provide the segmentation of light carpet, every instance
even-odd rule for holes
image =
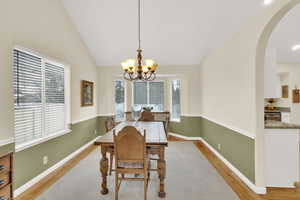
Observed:
[[[165,186],[167,195],[164,199],[175,200],[238,200],[238,197],[226,183],[213,167],[199,151],[192,142],[170,142],[169,146],[166,150],[167,170],[167,174],[165,182]],[[100,180],[101,176],[99,171],[100,151],[101,150],[97,149],[84,159],[76,166],[72,169],[63,177],[54,184],[37,199],[40,200],[114,200],[114,174],[108,178],[109,195],[101,195],[100,190]],[[119,194],[119,200],[143,200],[143,182],[137,181],[122,182]],[[159,180],[156,172],[151,172],[151,178],[148,190],[148,200],[159,200],[158,193]]]

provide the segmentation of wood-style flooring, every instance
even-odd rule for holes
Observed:
[[[268,188],[268,195],[258,195],[253,192],[220,160],[219,160],[217,156],[206,147],[202,142],[198,141],[193,142],[200,151],[216,169],[218,172],[224,179],[227,183],[239,197],[242,200],[300,200],[300,189],[290,189],[272,188]],[[67,173],[71,169],[94,150],[97,147],[92,145],[84,151],[61,167],[53,172],[45,178],[28,190],[16,198],[14,200],[33,200],[49,188],[53,184]],[[184,141],[183,139],[170,136],[168,141]]]
[[[193,142],[215,168],[218,172],[224,179],[230,187],[234,190],[241,200],[300,200],[300,189],[295,189],[275,188],[268,188],[267,190],[267,194],[265,195],[258,195],[251,190],[242,182],[240,178],[235,175],[222,161],[201,142],[197,141],[198,142]]]

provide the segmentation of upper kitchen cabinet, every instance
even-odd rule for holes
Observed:
[[[271,48],[267,48],[265,57],[264,76],[264,97],[267,98],[281,98],[281,94],[280,77],[277,73],[277,64],[276,49]]]

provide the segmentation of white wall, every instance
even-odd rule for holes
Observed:
[[[207,117],[244,131],[255,134],[255,150],[256,186],[265,187],[264,156],[264,119],[263,115],[264,107],[264,67],[265,51],[269,37],[275,26],[290,9],[297,4],[300,0],[277,0],[270,5],[265,7],[264,12],[255,18],[250,24],[246,24],[236,36],[222,47],[217,50],[204,61],[201,72],[202,98],[201,113]]]
[[[40,53],[61,61],[70,65],[71,69],[71,117],[72,121],[97,115],[97,101],[95,106],[86,108],[80,108],[80,81],[83,79],[93,81],[97,84],[97,73],[96,66],[87,49],[81,40],[78,33],[69,19],[60,0],[28,0],[24,1],[12,0],[2,0],[0,8],[0,95],[0,140],[10,138],[14,136],[14,116],[13,93],[13,87],[12,83],[13,77],[12,54],[12,50],[15,45],[19,45],[33,50]]]
[[[300,104],[298,104],[292,103],[292,94],[293,88],[294,90],[296,85],[298,89],[299,87],[300,89],[300,63],[289,64],[287,63],[280,63],[282,64],[278,64],[279,69],[277,70],[281,73],[289,73],[289,79],[288,83],[289,87],[289,98],[284,100],[287,100],[291,108],[291,115],[290,117],[291,123],[300,124]]]
[[[158,76],[157,80],[161,80],[165,81],[165,108],[168,112],[170,109],[170,90],[169,86],[172,79],[181,79],[181,97],[182,115],[195,115],[200,113],[200,102],[201,98],[200,87],[200,66],[194,65],[192,66],[158,66]],[[101,115],[114,114],[114,80],[121,79],[123,80],[122,75],[122,70],[120,65],[116,67],[99,67],[98,71],[99,83],[98,91],[99,99],[99,111],[98,111]],[[126,99],[127,109],[125,110],[130,110],[132,103],[132,90],[130,81],[126,81]]]

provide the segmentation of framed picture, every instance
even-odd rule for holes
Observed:
[[[82,107],[89,106],[93,106],[94,102],[94,83],[89,81],[82,80],[81,85],[81,105]]]

